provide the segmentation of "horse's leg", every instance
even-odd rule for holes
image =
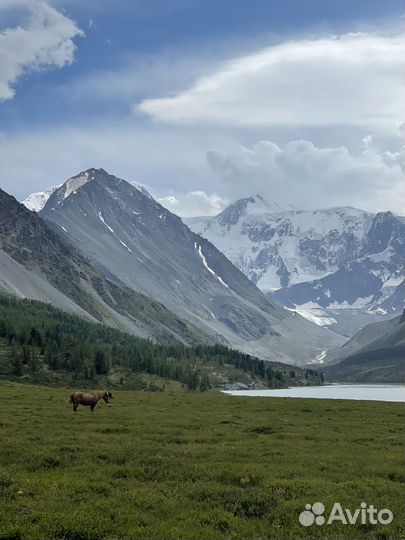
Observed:
[[[73,405],[73,412],[76,413],[79,403],[78,402],[74,402]]]
[[[94,412],[94,408],[95,409],[97,405],[99,400],[98,400],[93,404],[91,406],[91,411]]]

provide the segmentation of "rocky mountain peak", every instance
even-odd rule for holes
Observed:
[[[220,225],[231,226],[235,225],[242,217],[249,215],[258,215],[282,211],[277,203],[270,203],[264,199],[261,195],[257,194],[255,195],[240,199],[226,207],[215,219]]]
[[[136,182],[130,183],[116,176],[111,174],[102,168],[90,168],[70,178],[63,184],[57,188],[53,189],[45,203],[40,210],[46,212],[50,210],[54,212],[56,208],[70,204],[80,195],[79,199],[83,202],[87,196],[86,204],[96,207],[98,205],[107,205],[115,201],[125,202],[125,196],[138,200],[147,198],[155,202],[145,188]],[[131,204],[130,199],[128,198],[128,204]]]
[[[152,298],[180,317],[198,326],[204,333],[214,336],[222,342],[252,351],[262,356],[290,360],[293,348],[299,350],[300,358],[311,358],[319,353],[320,343],[341,338],[329,336],[315,326],[270,303],[261,292],[208,241],[194,234],[179,218],[163,207],[141,188],[103,171],[89,169],[72,178],[51,196],[40,215],[52,229],[77,248],[108,278]],[[263,204],[262,199],[248,198],[247,205]],[[287,341],[288,353],[281,349],[280,343]],[[275,344],[275,335],[283,336]],[[309,337],[317,334],[315,341]]]
[[[111,174],[103,168],[94,168],[94,167],[83,171],[65,181],[64,183],[50,188],[47,190],[33,193],[26,197],[22,202],[29,210],[36,212],[42,211],[50,198],[52,198],[50,205],[60,205],[72,195],[75,195],[84,186],[90,183],[97,183],[105,188],[113,188],[113,186],[117,186],[123,182],[137,190],[150,199],[153,199],[144,186],[134,181],[129,183]]]

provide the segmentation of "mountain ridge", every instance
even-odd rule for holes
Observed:
[[[83,316],[139,335],[165,341],[178,340],[184,343],[202,340],[202,333],[174,315],[161,304],[136,291],[129,289],[117,280],[114,283],[95,269],[87,259],[72,245],[63,241],[57,233],[49,228],[39,215],[29,210],[5,192],[0,189],[0,289],[20,297],[26,297],[49,302],[59,307],[76,312]]]
[[[357,382],[403,382],[405,374],[405,310],[399,317],[367,325],[358,332],[344,345],[327,353],[324,360],[326,364],[322,367],[327,376],[335,380]]]
[[[333,321],[330,328],[339,333],[349,335],[368,322],[395,315],[404,305],[398,305],[398,298],[389,305],[382,306],[405,276],[404,238],[405,234],[404,220],[391,212],[380,212],[376,214],[347,206],[312,211],[294,210],[261,214],[262,202],[258,207],[259,211],[247,211],[255,202],[254,197],[235,202],[213,218],[185,218],[184,222],[197,232],[212,242],[229,257],[231,261],[275,302],[290,309],[295,309],[310,320]]]
[[[209,242],[193,232],[179,218],[163,207],[148,194],[124,180],[109,174],[104,169],[89,169],[72,178],[81,185],[76,190],[71,178],[50,196],[40,215],[54,231],[76,247],[106,276],[157,300],[181,318],[188,320],[204,332],[229,345],[263,358],[287,362],[305,363],[312,360],[331,342],[339,343],[339,338],[272,303],[218,250]]]

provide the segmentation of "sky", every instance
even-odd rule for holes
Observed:
[[[45,190],[90,167],[103,168],[117,176],[142,183],[164,206],[181,216],[215,215],[235,199],[257,194],[283,208],[313,209],[347,205],[374,212],[388,210],[403,214],[404,196],[404,8],[401,0],[222,0],[0,0],[0,186],[21,201],[32,192]]]

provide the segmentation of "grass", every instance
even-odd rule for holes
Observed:
[[[69,390],[39,387],[0,382],[0,435],[2,443],[0,457],[0,538],[59,539],[229,539],[400,539],[404,537],[404,454],[404,410],[401,404],[390,403],[268,398],[234,398],[215,393],[204,394],[116,392],[111,406],[100,404],[93,415],[83,407],[74,416],[67,401]],[[332,525],[301,527],[297,517],[306,504],[321,501],[330,509],[335,500],[354,510],[363,500],[379,508],[390,508],[395,515],[391,525]]]

